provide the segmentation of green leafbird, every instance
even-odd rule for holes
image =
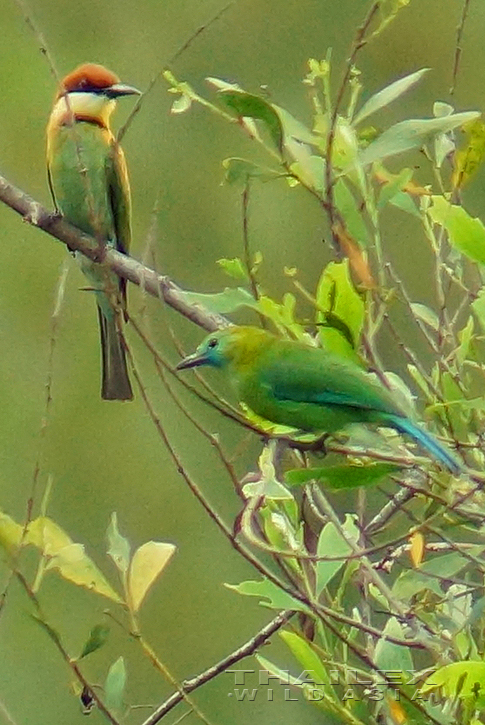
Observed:
[[[354,363],[334,354],[301,342],[285,340],[258,328],[241,326],[224,329],[208,336],[193,353],[181,361],[177,366],[178,370],[204,365],[226,369],[239,399],[260,416],[272,422],[315,433],[333,433],[352,423],[370,423],[393,428],[410,436],[451,472],[458,473],[462,468],[452,455],[428,432],[409,419],[397,405],[391,393]]]
[[[99,244],[113,247],[122,252],[128,252],[131,237],[131,205],[128,175],[123,151],[116,141],[109,124],[118,97],[141,93],[137,89],[120,83],[118,77],[102,66],[86,62],[63,79],[47,126],[47,161],[49,182],[56,206],[66,219],[86,233],[96,238]],[[133,395],[128,373],[123,344],[119,332],[122,320],[119,310],[126,309],[126,282],[102,266],[84,257],[80,257],[81,267],[95,292],[99,316],[102,357],[102,399],[130,400]]]

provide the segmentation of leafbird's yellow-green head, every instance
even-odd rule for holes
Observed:
[[[193,353],[182,360],[176,367],[180,370],[205,365],[218,368],[222,368],[230,364],[240,367],[250,364],[263,346],[276,339],[274,336],[258,328],[246,326],[232,326],[213,333],[206,337]]]

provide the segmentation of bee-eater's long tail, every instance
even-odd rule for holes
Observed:
[[[103,399],[108,400],[129,400],[133,399],[133,393],[128,374],[125,352],[117,327],[117,322],[114,315],[108,319],[103,313],[98,305],[101,342],[102,358],[102,387],[101,394]]]
[[[408,419],[403,417],[395,416],[389,416],[389,421],[393,427],[400,432],[408,435],[416,441],[419,445],[430,453],[433,457],[453,474],[457,474],[463,471],[463,467],[447,449],[431,434]]]

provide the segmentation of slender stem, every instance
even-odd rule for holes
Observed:
[[[327,137],[325,156],[325,208],[328,215],[335,251],[340,255],[340,244],[335,229],[340,216],[335,208],[333,189],[334,183],[332,159],[333,146],[335,138],[339,111],[350,79],[357,54],[366,43],[366,34],[373,20],[379,9],[380,1],[373,3],[362,24],[358,29],[352,45],[350,55],[347,61],[345,72],[338,90],[330,121]]]
[[[457,27],[457,33],[453,68],[452,77],[452,81],[450,89],[450,94],[453,95],[455,91],[461,56],[462,52],[462,48],[461,44],[463,32],[469,9],[470,4],[470,0],[464,0],[461,19]]]
[[[48,623],[36,594],[32,589],[24,576],[19,570],[15,570],[15,575],[35,607],[39,621],[46,629],[61,655],[76,677],[81,684],[89,693],[92,699],[96,704],[99,710],[112,725],[121,725],[115,717],[104,704],[102,700],[97,693],[96,688],[90,684],[80,669],[78,663],[70,656],[65,648],[59,635]]]
[[[227,672],[229,668],[243,659],[252,655],[279,629],[286,624],[295,613],[290,610],[284,610],[266,625],[259,632],[238,648],[217,663],[208,668],[196,676],[181,683],[184,693],[190,693],[213,679],[222,673]],[[183,699],[181,692],[175,692],[150,715],[141,725],[155,725]]]

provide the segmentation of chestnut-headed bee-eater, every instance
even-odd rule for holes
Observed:
[[[66,220],[97,240],[101,248],[105,245],[127,253],[131,240],[131,204],[130,189],[125,157],[110,128],[110,118],[119,97],[141,93],[136,88],[121,83],[118,77],[101,65],[86,63],[77,68],[62,80],[47,127],[47,157],[48,179],[56,208]],[[102,398],[110,400],[126,400],[134,398],[128,374],[124,345],[120,334],[123,313],[126,308],[126,282],[102,265],[79,254],[82,269],[95,293],[99,316],[102,357]]]
[[[372,378],[354,362],[330,352],[298,341],[283,340],[268,332],[254,327],[233,326],[209,335],[199,346],[195,352],[184,359],[177,366],[178,370],[204,365],[226,370],[240,400],[261,417],[276,423],[315,433],[335,433],[351,423],[369,423],[392,428],[411,437],[443,466],[455,474],[462,470],[454,456],[425,429],[408,418],[385,387]]]

